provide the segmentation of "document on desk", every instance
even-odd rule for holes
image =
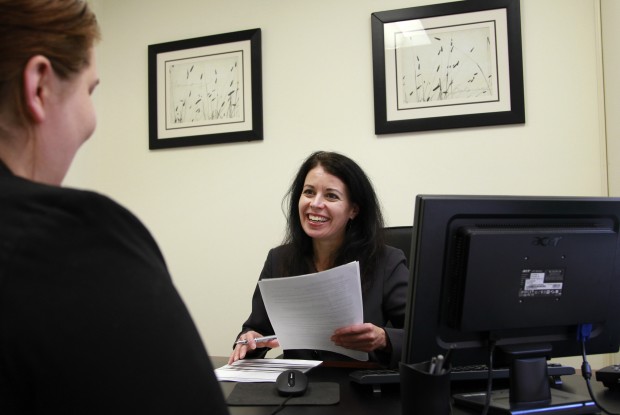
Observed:
[[[336,329],[346,326],[363,323],[363,315],[359,263],[355,261],[326,271],[298,276],[262,280],[258,282],[268,315],[282,349],[311,349],[332,351],[362,361],[368,361],[368,353],[347,349],[336,345],[329,339]]]
[[[314,367],[318,366],[323,361],[313,360],[287,359],[246,359],[239,360],[229,365],[225,365],[214,370],[218,381],[251,382],[275,382],[278,375],[284,371],[290,369],[296,369],[305,373]]]

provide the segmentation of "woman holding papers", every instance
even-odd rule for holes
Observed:
[[[302,275],[322,271],[354,261],[359,261],[363,303],[364,323],[339,328],[331,335],[331,341],[340,347],[370,353],[370,359],[386,366],[396,367],[401,354],[408,274],[404,252],[384,244],[382,233],[383,220],[376,194],[368,177],[354,161],[341,154],[321,151],[311,154],[301,166],[288,191],[286,200],[288,204],[286,237],[282,245],[270,250],[259,280]],[[253,296],[251,314],[242,327],[229,362],[245,358],[263,357],[270,348],[279,347],[278,339],[254,340],[261,337],[275,334],[267,313],[258,285]],[[319,360],[350,360],[345,355],[317,350],[284,350],[284,357]]]
[[[96,18],[85,0],[0,0],[0,414],[228,414],[227,407],[201,338],[170,277],[159,248],[146,228],[134,215],[105,196],[92,192],[60,187],[74,155],[95,129],[95,113],[91,95],[99,82],[93,48],[100,34]]]

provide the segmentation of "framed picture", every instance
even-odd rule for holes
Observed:
[[[154,149],[257,140],[263,139],[262,99],[261,38],[260,28],[158,44],[148,45],[149,119],[149,148]]]
[[[519,0],[479,0],[463,1],[373,13],[371,17],[375,119],[375,133],[379,134],[519,123],[525,123],[522,55]]]

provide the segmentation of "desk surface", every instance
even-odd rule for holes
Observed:
[[[338,367],[326,367],[320,366],[311,370],[308,375],[310,382],[336,382],[340,384],[340,403],[332,406],[301,406],[287,407],[281,414],[292,415],[319,414],[323,415],[342,414],[370,415],[379,414],[384,415],[401,414],[400,384],[384,385],[380,394],[373,394],[371,387],[354,383],[349,381],[348,374],[355,369]],[[601,404],[613,412],[620,412],[620,390],[608,390],[601,383],[596,381],[593,376],[592,385],[595,395]],[[563,377],[563,383],[562,390],[584,396],[588,396],[587,388],[582,377],[577,375]],[[230,415],[267,415],[272,413],[275,408],[274,406],[230,406]],[[229,382],[220,382],[225,396],[228,396],[234,387],[235,383]],[[459,407],[453,407],[453,415],[464,415],[476,413]],[[227,358],[221,357],[212,357],[214,367],[220,367],[226,363]]]

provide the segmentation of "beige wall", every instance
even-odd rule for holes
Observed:
[[[606,128],[608,143],[609,192],[611,196],[620,196],[620,117],[617,117],[620,113],[620,48],[618,48],[617,41],[620,37],[620,27],[618,23],[620,19],[620,2],[616,0],[601,0],[601,7],[603,42],[603,58],[604,68]]]
[[[101,84],[95,96],[99,117],[98,131],[78,156],[65,184],[96,190],[108,194],[135,212],[153,232],[165,255],[179,291],[187,303],[211,354],[227,355],[240,325],[249,313],[251,295],[268,249],[280,242],[284,221],[280,201],[298,165],[311,151],[322,149],[340,151],[359,161],[377,187],[389,226],[411,224],[415,194],[425,193],[568,195],[605,195],[607,191],[604,131],[601,127],[601,84],[596,0],[521,0],[525,91],[527,124],[378,136],[374,135],[370,13],[434,3],[422,0],[317,0],[312,2],[297,0],[91,0],[98,14],[105,38],[97,50]],[[265,140],[258,142],[148,151],[147,45],[252,28],[262,28],[264,111]]]

